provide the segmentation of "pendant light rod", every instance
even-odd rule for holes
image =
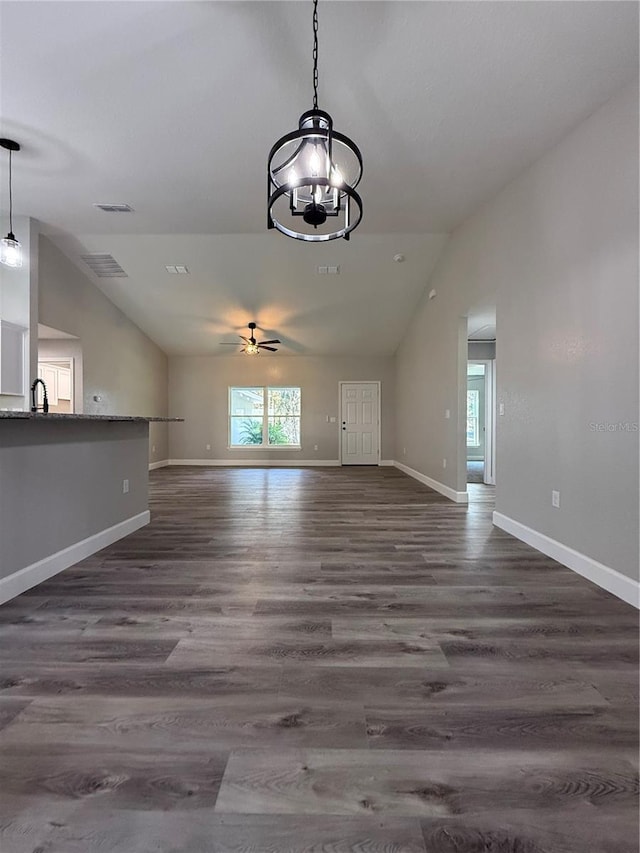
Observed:
[[[13,205],[12,188],[12,149],[9,149],[9,210],[10,228],[10,232],[13,233],[12,209]]]
[[[12,210],[13,203],[12,194],[12,155],[14,151],[20,151],[20,144],[11,139],[1,138],[0,141],[0,146],[9,151],[9,209],[10,229],[10,233],[13,233]]]
[[[314,95],[313,104],[314,110],[318,110],[318,84],[319,80],[318,65],[318,0],[314,0],[313,5],[313,32],[314,36],[313,47],[313,85]]]

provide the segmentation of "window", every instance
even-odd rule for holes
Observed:
[[[293,387],[231,387],[229,391],[229,443],[231,447],[264,446],[275,447],[300,447],[301,388]]]
[[[479,390],[467,390],[467,447],[480,447],[479,421]]]

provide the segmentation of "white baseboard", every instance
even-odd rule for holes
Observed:
[[[636,608],[640,608],[640,583],[605,565],[501,513],[493,512],[494,525],[576,572]]]
[[[403,472],[457,503],[468,503],[468,494],[466,491],[462,492],[457,491],[448,486],[437,481],[395,460],[394,466]]]
[[[216,467],[245,467],[249,468],[256,467],[335,467],[340,466],[340,460],[313,460],[295,459],[291,460],[257,459],[241,459],[168,459],[168,465],[173,466],[193,466]]]
[[[150,512],[147,510],[76,543],[37,562],[23,568],[0,580],[0,605],[53,576],[74,564],[132,533],[150,522]]]
[[[148,471],[154,470],[165,467],[167,467],[171,462],[167,459],[150,463],[149,462]]]
[[[394,460],[380,460],[378,464],[381,467],[393,467],[394,465]]]

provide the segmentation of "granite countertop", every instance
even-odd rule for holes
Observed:
[[[71,421],[99,421],[122,422],[182,422],[185,420],[181,418],[147,417],[137,416],[95,414],[50,413],[5,410],[7,411],[0,411],[0,419],[17,419]]]

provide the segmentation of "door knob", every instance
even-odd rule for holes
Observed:
[[[346,426],[344,426],[342,427],[343,431],[346,431]]]

